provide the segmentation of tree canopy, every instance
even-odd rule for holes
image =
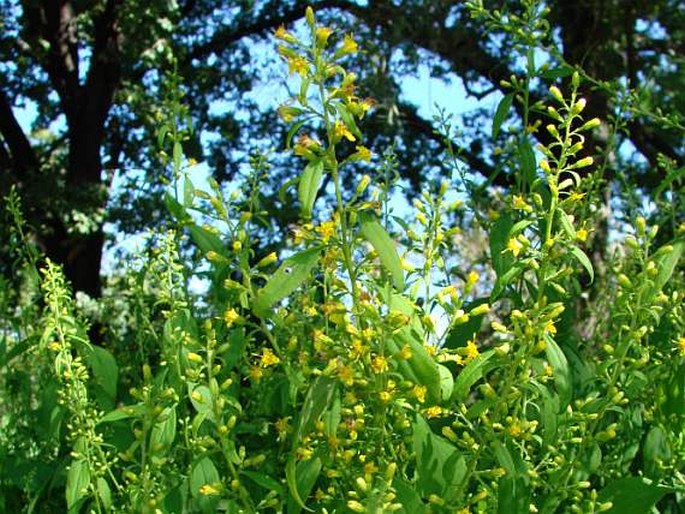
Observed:
[[[168,73],[176,68],[192,132],[183,144],[186,155],[208,164],[211,175],[222,184],[232,179],[255,147],[284,146],[286,130],[272,108],[262,109],[250,91],[269,80],[279,57],[259,49],[281,25],[295,23],[303,17],[307,1],[126,1],[7,1],[0,6],[0,169],[3,175],[2,193],[17,184],[29,207],[28,218],[45,253],[62,264],[75,289],[99,296],[105,220],[113,223],[117,231],[134,232],[150,219],[164,218],[159,190],[171,180],[156,142],[160,126],[166,117],[163,98],[170,93]],[[550,2],[487,1],[485,7],[506,13],[508,24],[470,16],[464,2],[374,0],[367,2],[334,0],[312,2],[323,20],[337,29],[333,37],[354,34],[364,41],[363,51],[349,66],[359,77],[359,94],[377,101],[364,129],[378,145],[396,144],[399,172],[417,192],[431,172],[444,170],[441,154],[448,140],[463,163],[466,178],[506,188],[515,184],[511,173],[498,167],[498,149],[506,147],[507,130],[498,131],[499,146],[482,144],[492,136],[493,101],[450,121],[459,130],[441,134],[439,120],[425,118],[402,94],[402,81],[427,65],[433,77],[460,84],[474,98],[512,94],[512,83],[533,60],[548,62],[549,73],[532,85],[529,102],[532,106],[552,81],[566,80],[576,66],[588,76],[586,116],[601,118],[604,127],[584,151],[602,160],[607,205],[619,187],[650,196],[666,177],[681,177],[685,151],[682,119],[685,84],[683,69],[685,14],[678,0]],[[282,227],[294,218],[291,202],[278,200],[278,185],[296,175],[297,164],[275,155],[271,175],[273,187],[264,191],[270,202],[280,208]],[[516,49],[527,43],[517,25],[526,22],[529,9],[549,10],[548,20],[536,27],[543,45],[525,58]],[[530,145],[548,140],[543,112],[523,120],[524,105],[515,100],[507,121],[530,126]],[[36,108],[30,132],[23,130],[18,117],[22,108]],[[604,153],[608,138],[618,138],[620,152]],[[483,189],[485,201],[495,188]],[[437,98],[438,104],[456,101]]]

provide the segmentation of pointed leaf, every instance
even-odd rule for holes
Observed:
[[[362,235],[374,248],[379,255],[382,265],[390,272],[394,286],[399,291],[404,290],[404,275],[401,262],[395,246],[394,242],[386,231],[373,214],[367,213],[363,213],[360,217],[360,231]]]
[[[510,110],[514,97],[514,93],[511,93],[504,96],[499,103],[497,108],[493,119],[492,130],[492,137],[493,139],[497,138],[501,128],[502,124],[505,120]]]
[[[312,270],[315,267],[322,249],[321,247],[315,247],[300,252],[284,260],[280,267],[275,271],[265,286],[260,290],[257,293],[253,303],[253,311],[260,316],[265,316],[273,305],[290,294],[305,281],[309,277]]]
[[[301,212],[301,216],[307,219],[311,218],[313,206],[315,202],[319,189],[324,170],[324,165],[322,160],[315,160],[307,165],[300,179],[298,187],[298,195],[300,203]]]
[[[594,272],[593,267],[591,262],[585,253],[579,248],[575,246],[571,246],[569,249],[572,255],[579,261],[589,274],[591,284],[594,280]]]

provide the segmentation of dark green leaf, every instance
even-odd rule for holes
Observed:
[[[494,350],[487,350],[479,355],[468,363],[458,374],[455,380],[453,389],[452,398],[455,400],[462,401],[466,399],[471,391],[471,387],[479,380],[483,377],[483,373],[487,363],[495,355]]]
[[[302,217],[308,219],[312,217],[312,211],[319,189],[324,169],[324,165],[322,160],[316,160],[309,163],[305,168],[299,181],[298,190],[298,195],[300,203]]]
[[[592,264],[586,254],[579,248],[575,246],[571,246],[569,249],[572,255],[579,261],[589,274],[591,283],[594,281],[594,270]]]
[[[395,288],[399,291],[404,290],[404,275],[401,262],[394,243],[386,231],[373,214],[363,212],[360,216],[360,231],[362,235],[374,248],[379,255],[382,265],[390,272]]]
[[[315,267],[322,249],[319,247],[315,247],[300,252],[286,259],[274,273],[267,283],[262,289],[258,291],[253,303],[253,309],[255,313],[261,316],[265,316],[273,305],[290,294],[309,277],[312,270]]]
[[[509,93],[503,97],[499,103],[497,108],[493,119],[492,130],[492,138],[496,139],[500,131],[502,124],[507,117],[511,107],[514,97],[514,93]]]
[[[629,476],[615,480],[607,485],[599,494],[599,502],[612,502],[612,508],[606,512],[610,514],[645,514],[649,513],[654,505],[666,494],[673,490],[654,483],[648,483],[644,479],[636,477]]]

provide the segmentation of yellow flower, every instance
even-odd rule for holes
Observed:
[[[321,237],[322,243],[328,243],[331,237],[335,234],[336,226],[335,222],[331,220],[324,222],[317,226],[315,230]]]
[[[240,317],[236,310],[232,308],[228,308],[224,313],[224,314],[223,318],[228,328],[229,327],[234,324],[234,322],[240,318]]]
[[[308,75],[309,71],[309,63],[302,57],[298,56],[296,57],[291,57],[287,58],[287,61],[290,74],[295,73],[299,74],[300,76],[304,78]]]
[[[585,242],[586,241],[588,236],[588,232],[586,229],[582,228],[576,232],[576,239],[581,242]]]
[[[425,403],[425,401],[427,390],[426,386],[420,385],[416,385],[412,388],[411,393],[411,395],[417,399],[419,403]]]
[[[366,147],[359,144],[356,148],[356,152],[350,156],[350,160],[357,160],[361,161],[370,162],[372,154],[370,150]]]
[[[290,424],[290,417],[279,418],[274,424],[274,428],[276,429],[278,435],[276,440],[280,442],[286,440],[288,434],[291,430]]]
[[[479,355],[479,351],[476,345],[473,340],[467,342],[467,344],[464,350],[465,356],[465,364],[475,359]]]
[[[284,25],[281,24],[274,32],[274,36],[278,39],[285,41],[289,43],[295,43],[297,40],[293,35],[286,30]]]
[[[338,141],[344,137],[351,142],[355,142],[355,137],[347,127],[341,120],[336,120],[334,125],[333,130],[334,139]]]
[[[545,324],[544,331],[552,335],[554,335],[558,332],[552,320],[550,320]]]
[[[352,386],[353,384],[354,373],[351,367],[346,365],[338,367],[337,371],[340,381],[344,384],[348,386]]]
[[[676,347],[680,356],[685,357],[685,337],[680,337],[676,342]]]
[[[379,355],[374,358],[371,365],[372,368],[375,373],[380,373],[388,371],[388,363],[387,359],[383,356]]]
[[[263,372],[262,369],[257,366],[251,366],[249,373],[251,380],[252,380],[257,383],[260,381],[263,376]]]
[[[200,494],[204,496],[216,496],[220,494],[220,492],[217,488],[210,484],[203,484],[199,489]]]
[[[280,363],[280,358],[273,353],[270,349],[264,348],[260,359],[261,361],[261,367],[265,368],[276,365]]]
[[[440,406],[433,406],[426,409],[426,414],[429,419],[433,418],[438,417],[442,414],[443,410]]]
[[[518,256],[524,247],[524,245],[516,238],[510,238],[507,244],[507,250],[509,251],[516,257]]]
[[[514,209],[521,210],[528,212],[532,211],[532,207],[527,203],[522,195],[515,195],[512,201],[512,205]]]
[[[342,45],[338,53],[340,56],[356,52],[358,49],[358,44],[354,39],[352,34],[346,34],[343,39]]]
[[[326,27],[318,27],[315,32],[316,35],[317,45],[323,48],[327,43],[330,36],[333,32],[333,29]]]

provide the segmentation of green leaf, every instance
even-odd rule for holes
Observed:
[[[462,401],[467,398],[473,385],[482,378],[487,363],[495,355],[494,350],[487,350],[472,360],[460,371],[455,380],[452,395],[452,400]]]
[[[111,490],[107,481],[103,478],[99,477],[96,482],[97,486],[97,493],[105,509],[109,510],[112,506]]]
[[[546,357],[553,369],[555,387],[559,396],[561,410],[565,409],[570,404],[573,394],[573,386],[571,373],[567,358],[564,353],[554,340],[549,334],[545,334],[545,347]]]
[[[319,376],[314,381],[307,392],[299,418],[297,430],[294,439],[294,444],[297,444],[303,436],[307,434],[326,409],[331,405],[333,397],[337,387],[337,382],[329,377]]]
[[[660,464],[664,462],[668,462],[672,457],[672,452],[667,435],[662,428],[658,426],[654,426],[649,431],[642,445],[643,465],[643,469],[646,476],[650,478],[656,479],[662,476],[664,472]]]
[[[71,462],[67,476],[66,495],[67,507],[70,509],[81,499],[88,495],[88,490],[91,480],[91,473],[86,459],[78,459]]]
[[[551,80],[560,78],[564,78],[571,75],[575,68],[565,65],[561,65],[554,68],[547,69],[538,75],[540,78],[547,79]]]
[[[268,475],[264,473],[251,471],[247,470],[241,470],[240,474],[247,477],[258,485],[269,491],[275,491],[278,495],[282,495],[284,492],[283,486],[279,482]]]
[[[453,326],[446,335],[443,347],[453,349],[465,346],[480,330],[485,314],[475,316],[470,316],[467,322],[459,325]],[[488,303],[488,298],[479,298],[463,306],[464,311],[468,312],[478,306],[484,304]]]
[[[290,459],[286,468],[286,480],[288,484],[291,495],[288,500],[288,513],[298,514],[303,509],[310,511],[312,510],[305,506],[304,501],[309,495],[317,480],[321,471],[322,461],[317,457],[302,461],[295,466],[293,457]],[[287,472],[290,468],[291,472]]]
[[[490,253],[493,267],[498,277],[504,273],[510,268],[513,261],[513,257],[509,252],[503,253],[505,251],[511,229],[515,225],[509,214],[505,212],[496,221],[493,225],[490,232]]]
[[[357,139],[361,140],[363,137],[354,119],[354,117],[349,111],[345,105],[341,103],[336,103],[335,107],[339,114],[344,124]]]
[[[186,175],[184,178],[183,191],[183,206],[186,208],[192,207],[195,194],[195,189],[192,182],[190,178]]]
[[[118,366],[115,358],[109,351],[102,347],[96,346],[92,346],[86,356],[86,360],[92,371],[94,380],[104,391],[112,402],[116,401],[118,378]]]
[[[562,210],[558,210],[557,212],[561,226],[564,231],[570,239],[575,240],[576,236],[576,232],[570,219],[568,215]]]
[[[225,246],[221,239],[216,234],[194,224],[192,224],[187,227],[192,240],[197,246],[204,256],[210,251],[213,251],[222,256],[225,250]]]
[[[669,281],[685,250],[685,241],[678,241],[672,244],[673,249],[669,252],[664,252],[661,248],[655,252],[655,262],[658,268],[658,272],[654,282],[657,292],[662,290],[665,284]]]
[[[394,286],[399,291],[404,290],[404,275],[401,262],[395,246],[394,242],[386,231],[373,214],[367,212],[360,215],[360,231],[362,235],[374,248],[379,255],[382,265],[390,272]]]
[[[530,511],[530,499],[531,493],[530,486],[523,477],[506,475],[500,479],[498,490],[498,514],[528,514]]]
[[[673,374],[670,378],[667,383],[662,383],[660,388],[664,397],[664,401],[661,407],[662,412],[667,416],[681,416],[685,415],[685,363],[676,366]]]
[[[421,340],[420,334],[422,330],[420,322],[416,317],[413,303],[405,297],[396,293],[391,293],[386,300],[389,310],[396,310],[411,317],[410,323],[397,332],[392,338],[388,339],[386,343],[388,352],[393,354],[401,350],[406,344],[411,352],[411,358],[397,362],[398,370],[405,379],[417,384],[426,386],[429,399],[433,403],[439,403],[442,397],[441,386],[441,377],[436,360],[428,353]]]
[[[198,386],[192,389],[192,384],[188,384],[188,391],[191,402],[197,412],[204,415],[209,419],[213,421],[215,420],[215,416],[213,408],[214,402],[214,398],[210,390],[207,386],[203,385]]]
[[[416,420],[413,425],[413,439],[414,451],[416,455],[417,478],[417,487],[424,498],[434,494],[441,496],[447,503],[456,500],[460,490],[460,486],[466,476],[467,469],[465,459],[455,447],[446,439],[433,433],[429,425],[421,416],[417,416]]]
[[[516,264],[497,278],[490,295],[490,301],[491,303],[498,299],[501,294],[508,285],[519,275],[523,272],[525,268],[522,263],[518,262]]]
[[[321,247],[315,247],[300,252],[284,260],[280,267],[276,270],[271,278],[263,288],[257,292],[256,296],[253,303],[253,311],[260,316],[265,316],[273,305],[290,294],[307,279],[317,262],[322,249]]]
[[[159,452],[162,448],[170,448],[174,440],[177,429],[176,425],[177,419],[175,406],[165,408],[160,415],[160,417],[164,417],[165,419],[156,423],[153,427],[150,436],[150,446],[155,453]]]
[[[200,493],[201,487],[205,485],[219,485],[221,481],[220,476],[213,462],[209,457],[205,456],[196,462],[191,471],[189,482],[191,495],[196,501],[203,513],[207,513],[216,512],[216,506],[219,499],[215,496],[205,496]]]
[[[393,485],[397,495],[397,502],[401,504],[403,508],[398,512],[409,514],[424,514],[426,510],[420,496],[413,485],[399,478],[395,478]]]
[[[600,492],[598,501],[602,503],[612,501],[612,508],[605,512],[611,514],[645,514],[651,512],[652,507],[666,494],[672,492],[672,489],[653,483],[649,483],[641,478],[630,476],[618,479],[610,483]]]
[[[452,394],[454,386],[454,378],[450,369],[443,365],[439,364],[437,365],[440,376],[441,396],[442,401],[445,402],[449,400]]]
[[[303,119],[293,124],[291,128],[288,131],[286,137],[286,149],[290,149],[292,144],[292,140],[294,136],[299,130],[309,119]]]
[[[502,124],[508,115],[514,98],[514,93],[511,93],[504,96],[499,103],[497,108],[493,119],[492,130],[492,138],[496,139],[500,131]]]
[[[169,213],[180,223],[184,223],[190,218],[185,209],[172,195],[165,191],[164,198],[165,204]]]
[[[572,255],[579,261],[589,274],[591,284],[594,280],[594,272],[592,264],[586,254],[579,248],[575,246],[571,246],[569,249]]]
[[[299,181],[298,192],[302,217],[308,219],[312,217],[312,211],[319,189],[324,170],[324,166],[323,161],[319,159],[311,162],[307,165]]]
[[[173,164],[174,170],[180,170],[183,156],[183,152],[181,144],[177,140],[173,145],[172,156],[173,160]]]
[[[537,164],[535,154],[530,142],[526,139],[521,142],[518,148],[518,152],[521,165],[522,176],[523,182],[529,185],[532,185],[536,178],[536,170]]]

